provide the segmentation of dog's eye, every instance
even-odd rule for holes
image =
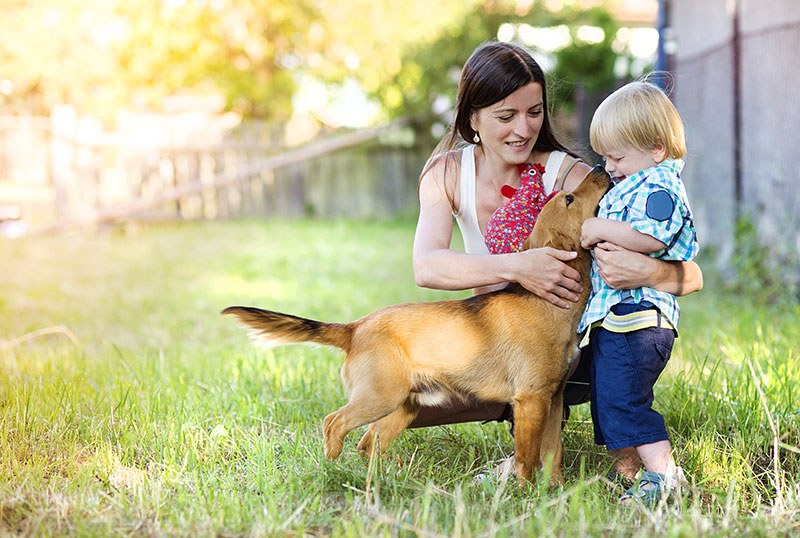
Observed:
[[[569,206],[574,200],[574,195],[570,194],[567,194],[565,197],[565,201],[567,206]]]

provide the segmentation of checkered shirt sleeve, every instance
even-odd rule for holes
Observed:
[[[659,165],[642,172],[641,179],[632,178],[637,184],[620,192],[620,196],[610,209],[607,218],[628,221],[635,230],[653,237],[666,245],[666,249],[652,254],[659,259],[685,261],[693,259],[699,250],[690,207],[683,183],[680,179],[679,173],[683,165],[682,161],[666,161]],[[627,209],[627,217],[623,211],[619,211],[620,206]]]

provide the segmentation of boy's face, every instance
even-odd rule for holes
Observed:
[[[642,150],[629,146],[614,150],[610,150],[606,153],[602,154],[605,159],[605,168],[614,181],[620,181],[634,174],[658,164],[665,159],[665,152],[662,145],[657,145],[649,150]]]

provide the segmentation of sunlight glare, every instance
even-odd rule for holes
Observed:
[[[509,23],[504,23],[500,25],[497,33],[497,37],[498,41],[505,42],[510,42],[514,38],[515,30],[513,25]]]
[[[536,27],[526,24],[521,24],[517,30],[520,38],[526,45],[535,47],[545,52],[553,52],[565,47],[571,43],[572,39],[570,35],[569,29],[566,25],[562,25],[550,27]]]
[[[352,53],[346,56],[344,60],[346,67],[352,70],[356,70],[360,65],[360,58],[356,54]]]
[[[602,28],[597,27],[593,26],[580,26],[577,31],[577,37],[582,41],[593,44],[600,43],[605,39],[605,33]]]
[[[658,46],[659,35],[657,30],[653,28],[636,28],[631,30],[631,37],[628,45],[632,54],[640,58],[646,58],[655,54]]]
[[[186,0],[163,0],[163,4],[164,4],[166,8],[177,11],[181,9],[186,3]]]

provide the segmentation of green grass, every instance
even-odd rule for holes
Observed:
[[[566,485],[520,487],[514,482],[472,486],[473,473],[508,453],[513,443],[504,424],[472,424],[407,431],[389,449],[394,456],[367,463],[355,453],[358,431],[349,436],[341,459],[329,463],[321,457],[321,419],[345,401],[338,374],[343,356],[334,349],[295,346],[263,351],[252,347],[243,330],[218,311],[232,304],[254,305],[327,320],[348,321],[390,303],[465,296],[416,288],[411,270],[412,219],[390,221],[223,222],[140,227],[96,234],[0,241],[0,535],[104,535],[559,536],[665,536],[796,535],[800,530],[800,394],[800,307],[764,307],[757,298],[727,294],[708,277],[705,291],[682,300],[681,334],[666,372],[657,386],[657,406],[666,417],[676,456],[694,485],[692,496],[655,513],[617,508],[618,490],[602,478],[609,465],[601,449],[593,445],[587,405],[576,408],[564,432]],[[32,334],[53,327],[51,334]]]

